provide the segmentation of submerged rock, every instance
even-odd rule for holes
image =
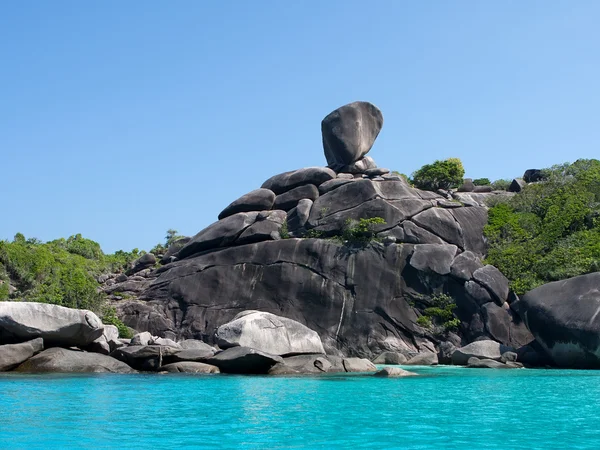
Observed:
[[[179,362],[175,363],[169,364],[160,367],[159,371],[163,372],[176,373],[198,373],[211,374],[220,373],[219,368],[215,366],[198,362]]]
[[[375,377],[390,378],[402,377],[413,376],[417,376],[418,374],[400,368],[394,367],[385,367],[374,374]]]

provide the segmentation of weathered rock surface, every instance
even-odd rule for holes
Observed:
[[[272,366],[278,363],[282,363],[283,359],[279,356],[270,354],[246,347],[232,347],[222,352],[207,360],[207,363],[218,367],[220,371],[225,373],[248,374],[266,374]]]
[[[313,201],[319,197],[319,191],[315,185],[311,184],[308,184],[297,187],[277,196],[274,204],[274,208],[286,211],[288,211],[297,206],[298,202],[303,199],[307,199]]]
[[[42,338],[37,338],[27,342],[15,344],[0,345],[0,372],[10,371],[33,356],[44,350],[44,343]]]
[[[375,372],[377,369],[375,365],[367,359],[363,358],[343,358],[343,365],[346,372]]]
[[[20,365],[15,370],[16,372],[37,373],[104,373],[134,373],[135,371],[126,364],[112,357],[96,353],[91,353],[71,350],[55,347],[46,350],[29,359]]]
[[[524,366],[522,364],[514,362],[503,362],[495,360],[489,359],[480,359],[476,357],[470,357],[467,362],[467,368],[479,368],[502,369],[510,369],[521,368]]]
[[[336,109],[324,118],[321,124],[324,152],[329,165],[348,165],[357,161],[367,154],[371,148],[383,125],[383,115],[377,107],[367,102],[354,102]]]
[[[386,364],[397,365],[404,364],[407,360],[406,356],[398,352],[394,352],[386,351],[378,355],[373,361],[374,364]]]
[[[408,365],[438,365],[438,357],[436,353],[430,352],[424,352],[416,355],[409,359],[403,364]]]
[[[117,349],[110,354],[111,357],[123,362],[132,367],[138,370],[145,371],[157,371],[163,364],[163,359],[181,351],[182,350],[176,348],[167,346],[151,345],[141,346],[143,345],[132,345]]]
[[[517,193],[522,191],[521,190],[526,186],[527,183],[521,178],[517,178],[512,180],[511,184],[509,186],[508,191]]]
[[[446,275],[450,273],[452,263],[457,252],[457,248],[455,245],[433,244],[421,244],[419,245],[415,245],[413,254],[410,260],[410,265],[420,271],[428,271],[442,275]]]
[[[215,366],[198,362],[179,362],[175,363],[169,364],[160,367],[159,371],[162,371],[172,373],[194,373],[213,374],[220,373],[219,368]]]
[[[84,346],[90,344],[102,335],[104,330],[101,320],[92,311],[73,309],[51,304],[27,302],[0,302],[0,343],[6,343],[21,342],[39,337],[43,338],[47,345]]]
[[[239,198],[226,207],[218,216],[218,219],[221,220],[229,216],[242,212],[246,212],[270,210],[273,206],[275,199],[275,193],[269,189],[259,188],[248,193]]]
[[[473,278],[490,292],[493,300],[501,307],[508,298],[509,290],[509,281],[495,266],[487,265],[482,268],[476,270],[473,274]]]
[[[127,275],[130,276],[135,274],[147,268],[151,267],[155,265],[157,261],[155,255],[151,253],[146,253],[133,262],[131,269],[127,270]]]
[[[289,233],[293,233],[304,228],[308,220],[312,206],[313,206],[313,201],[308,199],[300,199],[296,207],[289,211],[287,215],[287,225]]]
[[[236,245],[243,245],[251,243],[269,240],[277,240],[281,238],[280,233],[281,228],[286,219],[287,215],[285,211],[279,210],[275,210],[273,211],[263,212],[259,213],[254,224],[253,224],[242,232],[235,242]]]
[[[318,186],[325,182],[336,178],[336,173],[331,169],[324,167],[309,167],[276,175],[265,181],[261,187],[272,191],[278,195],[290,190],[296,187],[304,185],[311,184]]]
[[[483,268],[483,264],[474,252],[466,251],[457,256],[453,261],[450,272],[453,276],[462,280],[467,281],[471,280],[475,271],[481,268]]]
[[[600,272],[593,273],[546,284],[526,293],[521,299],[510,306],[516,309],[537,341],[551,357],[555,364],[561,367],[586,368],[600,368]]]
[[[223,349],[239,346],[248,347],[271,354],[281,356],[285,355],[325,353],[320,337],[317,333],[297,321],[265,312],[249,310],[239,313],[232,321],[220,326],[216,333],[216,339],[219,346]]]
[[[412,376],[417,376],[417,374],[413,372],[407,371],[403,369],[395,367],[386,367],[373,374],[377,377],[388,378],[392,378]]]
[[[481,359],[488,359],[498,361],[500,361],[502,354],[508,351],[513,351],[513,349],[491,340],[479,340],[481,341],[476,341],[458,349],[452,354],[452,363],[456,365],[467,365],[469,358],[473,357]]]

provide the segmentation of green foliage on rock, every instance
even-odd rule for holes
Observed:
[[[495,265],[508,277],[515,292],[521,294],[542,284],[600,270],[600,160],[579,160],[572,164],[557,165],[545,170],[546,181],[527,185],[520,193],[509,199],[505,199],[490,208],[488,223],[484,229],[484,233],[489,242],[488,263]]]
[[[102,312],[102,322],[107,325],[112,325],[116,326],[119,332],[119,338],[129,339],[133,337],[133,334],[129,328],[117,317],[115,308],[111,307],[105,307]]]
[[[450,158],[448,159],[435,161],[434,163],[425,165],[412,174],[412,181],[415,187],[420,189],[434,191],[438,189],[448,189],[458,187],[462,182],[464,175],[464,168],[459,158]]]
[[[473,184],[476,186],[486,186],[491,185],[491,181],[487,178],[479,178],[473,180]]]
[[[496,180],[493,182],[491,184],[492,189],[498,191],[504,191],[508,190],[509,187],[512,182],[512,180],[506,179],[498,179],[500,180]]]
[[[442,294],[434,294],[431,298],[431,305],[423,310],[421,315],[417,320],[417,324],[425,328],[430,328],[434,330],[434,332],[449,331],[456,329],[460,325],[460,321],[454,315],[454,311],[456,308],[456,304],[453,298],[446,294],[440,293]]]
[[[375,230],[377,225],[381,225],[387,223],[382,217],[374,217],[372,218],[362,218],[357,221],[352,219],[348,219],[341,236],[342,240],[354,243],[362,243],[369,242],[375,238]]]
[[[17,288],[17,292],[11,296],[7,296],[4,288],[0,294],[0,299],[23,300],[56,304],[73,308],[81,308],[99,311],[104,301],[104,295],[98,292],[98,284],[94,276],[107,272],[123,270],[137,257],[139,252],[118,252],[113,255],[106,255],[102,252],[98,243],[84,238],[80,234],[64,239],[43,243],[36,239],[27,239],[18,232],[12,242],[0,240],[0,277],[6,278],[4,285],[8,288],[8,279]]]

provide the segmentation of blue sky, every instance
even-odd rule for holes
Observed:
[[[320,120],[334,108],[355,100],[369,100],[381,108],[385,125],[370,154],[379,166],[410,173],[429,162],[449,157],[461,157],[468,177],[508,178],[522,175],[525,169],[600,156],[600,1],[375,1],[335,0],[279,1],[113,1],[89,2],[56,0],[44,2],[4,2],[0,3],[0,160],[3,199],[0,217],[0,239],[10,239],[17,231],[45,241],[78,233],[100,242],[105,251],[148,249],[161,240],[169,227],[191,236],[215,220],[218,213],[234,199],[259,186],[271,175],[292,169],[325,164],[320,135]]]

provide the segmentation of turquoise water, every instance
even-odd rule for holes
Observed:
[[[369,376],[277,377],[150,375],[23,376],[6,374],[0,377],[0,448],[21,449],[88,448],[153,449],[168,448],[400,448],[404,449],[547,448],[600,449],[600,372],[587,371],[466,369],[453,367],[423,368],[414,368],[422,377],[381,379]]]

